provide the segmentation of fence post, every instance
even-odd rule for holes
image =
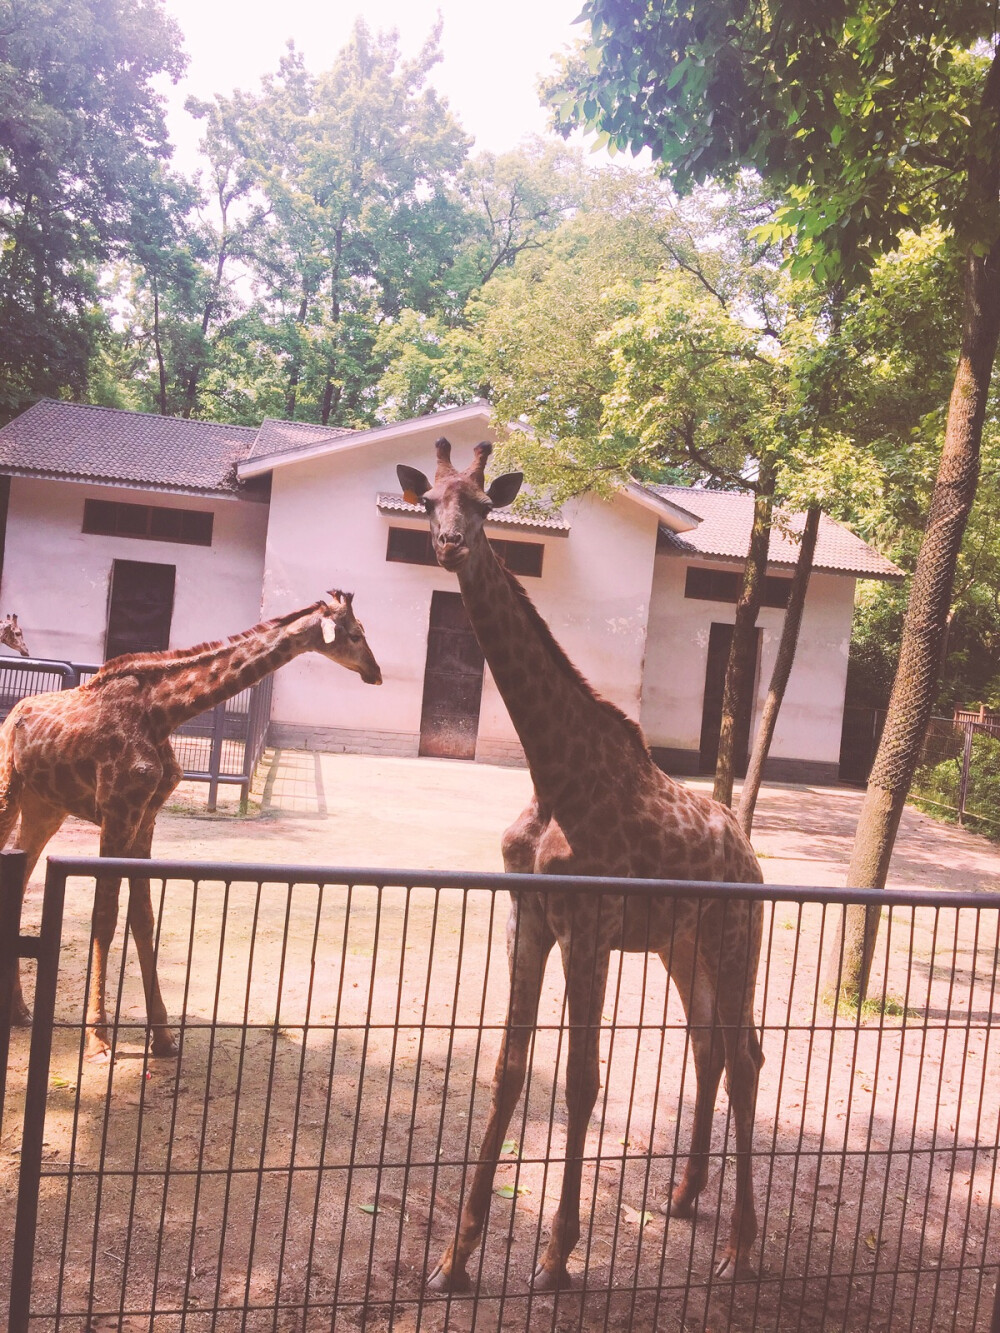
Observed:
[[[223,701],[212,710],[212,734],[209,767],[210,778],[207,809],[211,812],[216,812],[219,786],[219,778],[221,771],[222,752],[226,715],[226,705]]]
[[[21,949],[37,959],[35,994],[27,1079],[26,1083],[17,1206],[13,1243],[8,1333],[28,1333],[34,1255],[44,1135],[66,877],[50,865],[46,877],[40,932],[37,938],[21,940]]]
[[[2,851],[0,855],[0,1135],[2,1135],[12,1011],[12,990],[20,957],[20,925],[25,877],[26,855],[23,851]]]
[[[964,818],[971,762],[974,723],[970,721],[964,722],[965,735],[958,804],[958,821],[960,825],[964,825]]]

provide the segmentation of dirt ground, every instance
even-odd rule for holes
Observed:
[[[479,1264],[480,1303],[419,1301],[423,1276],[453,1233],[465,1169],[483,1122],[506,997],[503,905],[485,894],[377,889],[359,885],[332,892],[240,882],[168,885],[162,916],[159,970],[168,1010],[183,1039],[180,1061],[146,1060],[142,1040],[143,1003],[134,956],[116,957],[117,1059],[102,1069],[80,1061],[80,1012],[86,972],[90,898],[82,886],[68,898],[48,1113],[36,1269],[38,1327],[76,1330],[206,1330],[437,1329],[890,1330],[988,1328],[995,1272],[1000,1060],[991,1040],[1000,926],[997,912],[899,911],[884,916],[874,982],[891,997],[887,1012],[839,1020],[817,1004],[817,976],[828,919],[820,906],[768,909],[757,1001],[765,1051],[755,1140],[760,1284],[716,1283],[711,1275],[733,1189],[725,1094],[718,1095],[711,1178],[693,1224],[660,1212],[690,1130],[692,1079],[680,1010],[658,963],[633,954],[614,960],[602,1028],[602,1087],[584,1162],[584,1232],[571,1264],[575,1289],[558,1297],[532,1297],[527,1282],[558,1196],[564,1115],[560,1092],[565,1039],[558,959],[550,958],[527,1093],[514,1117]],[[461,763],[284,751],[268,756],[247,819],[229,798],[209,816],[203,786],[187,784],[159,818],[153,856],[214,862],[500,871],[499,835],[529,799],[526,771]],[[770,785],[762,791],[753,840],[769,884],[843,886],[861,794],[852,790]],[[1000,847],[908,808],[897,841],[890,888],[996,890]],[[19,1098],[27,1057],[27,1033],[14,1033],[0,1163],[0,1228],[10,1234]],[[97,854],[96,829],[68,820],[48,850],[67,855]],[[43,868],[27,894],[24,929],[36,928]]]

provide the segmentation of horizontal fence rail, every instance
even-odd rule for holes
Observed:
[[[63,891],[66,904],[49,1055],[36,1023],[34,1087],[28,1089],[28,1033],[13,1031],[1,1149],[0,1229],[13,1236],[18,1139],[37,1155],[37,1179],[20,1185],[37,1203],[36,1235],[0,1249],[3,1281],[30,1288],[29,1308],[12,1312],[11,1333],[143,1328],[158,1333],[261,1330],[663,1330],[984,1331],[991,1328],[998,1268],[999,1024],[1000,894],[906,893],[332,868],[52,859],[47,876],[48,925]],[[600,1024],[600,1088],[582,1159],[582,1235],[570,1258],[571,1288],[533,1293],[529,1279],[546,1240],[563,1172],[566,1114],[563,1093],[568,1029],[558,948],[548,958],[525,1089],[499,1153],[485,1238],[470,1262],[471,1292],[428,1293],[424,1280],[452,1240],[482,1134],[508,1001],[508,895],[598,901],[611,911],[693,903],[705,931],[750,898],[763,904],[765,934],[754,1008],[765,1057],[756,1106],[753,1171],[760,1231],[748,1270],[727,1281],[714,1276],[734,1193],[733,1136],[727,1095],[720,1089],[712,1125],[709,1179],[693,1220],[662,1211],[685,1161],[695,1097],[690,1033],[661,960],[645,952],[614,953]],[[146,1042],[144,997],[132,939],[116,939],[109,997],[113,1060],[97,1065],[83,1059],[91,906],[97,874],[152,877],[159,979],[180,1054],[153,1059]],[[844,905],[855,901],[882,909],[870,1004],[853,1011],[831,1009],[821,994],[821,964]]]
[[[273,675],[269,675],[251,687],[181,724],[170,739],[185,780],[208,783],[208,810],[216,810],[219,785],[237,785],[241,791],[241,804],[245,813],[255,770],[264,750],[271,709]],[[0,722],[20,700],[33,695],[72,688],[88,682],[100,669],[99,665],[0,657]]]

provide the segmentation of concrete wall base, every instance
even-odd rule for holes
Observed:
[[[361,729],[310,726],[272,721],[268,733],[268,744],[275,747],[334,753],[378,754],[399,757],[418,757],[419,734]],[[500,739],[480,738],[477,744],[476,761],[510,767],[526,767],[525,756],[519,742]]]
[[[771,757],[764,764],[764,781],[806,785],[833,785],[839,781],[839,768],[837,763],[802,759]],[[700,756],[698,751],[655,746],[650,748],[654,760],[665,772],[676,777],[693,776],[712,777],[700,770]]]

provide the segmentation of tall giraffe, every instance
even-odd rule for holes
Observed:
[[[453,1241],[428,1279],[431,1290],[452,1291],[468,1288],[467,1262],[481,1237],[501,1145],[523,1086],[546,960],[555,942],[561,947],[569,1019],[566,1094],[568,1113],[566,1157],[561,1193],[549,1240],[532,1280],[536,1290],[552,1290],[569,1283],[566,1260],[580,1237],[580,1188],[586,1133],[599,1089],[599,1034],[611,949],[658,953],[681,995],[694,1057],[697,1086],[690,1156],[670,1202],[673,1215],[690,1216],[707,1181],[712,1117],[721,1074],[726,1071],[737,1145],[735,1205],[718,1275],[741,1267],[757,1235],[751,1156],[758,1072],[763,1060],[752,1013],[762,930],[762,905],[739,900],[635,899],[513,892],[507,932],[511,995],[479,1158]],[[570,661],[516,579],[497,560],[483,532],[488,514],[514,500],[523,478],[517,473],[498,477],[487,489],[484,476],[491,445],[476,445],[474,463],[462,474],[452,466],[448,441],[436,444],[437,468],[433,484],[418,470],[400,465],[397,472],[408,499],[425,503],[437,562],[457,575],[465,608],[522,744],[534,784],[534,800],[503,836],[504,865],[509,872],[662,878],[758,883],[763,879],[754,852],[729,809],[669,779],[653,762],[639,727],[611,703],[598,697]]]
[[[25,658],[30,655],[23,633],[18,624],[17,614],[8,614],[0,623],[0,644],[9,647]]]
[[[0,729],[0,847],[5,843],[20,812],[21,822],[15,845],[27,853],[26,880],[43,849],[69,813],[100,826],[100,855],[148,859],[156,816],[183,775],[172,750],[170,735],[181,723],[239,693],[300,654],[312,650],[359,674],[366,684],[381,684],[381,673],[353,611],[351,594],[332,590],[330,598],[261,624],[225,640],[188,649],[120,656],[106,663],[89,682],[70,690],[27,697],[17,704]],[[97,882],[92,923],[93,963],[87,1009],[87,1058],[107,1059],[110,1051],[105,1000],[107,958],[117,921],[120,879],[104,878]],[[154,923],[148,878],[131,878],[127,921],[134,936],[142,974],[153,1053],[162,1057],[177,1054],[156,976],[153,939]],[[12,1013],[20,1025],[31,1021],[16,977]]]

